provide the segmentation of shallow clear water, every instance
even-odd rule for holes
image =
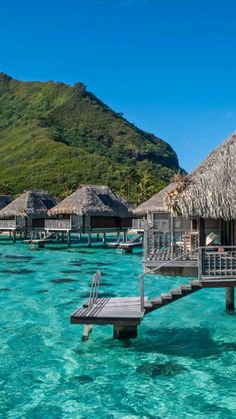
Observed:
[[[0,240],[0,418],[7,418],[168,418],[236,418],[236,316],[226,314],[224,307],[224,290],[203,290],[147,316],[140,326],[138,338],[129,343],[112,340],[112,326],[95,326],[89,342],[81,343],[82,326],[69,325],[69,316],[88,296],[92,274],[97,270],[102,270],[101,292],[109,296],[138,295],[139,289],[138,275],[142,272],[142,254],[138,252],[132,255],[117,255],[113,249],[91,249],[75,246],[68,249],[62,246],[54,246],[38,251],[29,250],[28,246],[20,243],[14,245],[6,241]],[[182,282],[184,278],[174,277],[161,277],[149,275],[145,280],[146,295],[153,296]]]

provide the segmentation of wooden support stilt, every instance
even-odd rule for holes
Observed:
[[[125,340],[132,338],[136,338],[138,334],[138,326],[136,325],[124,325],[114,324],[113,335],[114,339]]]
[[[91,248],[92,244],[91,237],[91,233],[88,233],[88,247]]]
[[[235,306],[234,303],[234,287],[227,287],[226,290],[226,310],[229,311],[234,311]]]
[[[126,243],[127,241],[127,231],[124,231],[123,242]]]
[[[97,241],[101,240],[100,239],[99,233],[97,233]]]
[[[61,234],[61,240],[63,244],[65,240],[65,236],[63,231]]]
[[[81,340],[84,342],[88,340],[90,335],[92,332],[92,325],[86,324],[84,327],[83,335],[82,336]]]
[[[103,240],[102,241],[104,245],[106,242],[106,233],[103,233]]]
[[[71,247],[71,234],[69,230],[67,234],[68,234],[68,247]]]
[[[16,243],[16,233],[17,232],[13,231],[13,236],[12,234],[13,239],[13,243]]]

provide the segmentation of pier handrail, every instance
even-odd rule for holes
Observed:
[[[91,287],[89,300],[88,305],[89,308],[93,306],[97,301],[99,288],[101,275],[101,272],[97,271],[93,276]]]

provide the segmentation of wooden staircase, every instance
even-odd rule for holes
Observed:
[[[149,302],[145,303],[144,307],[145,311],[145,314],[161,308],[165,306],[191,294],[201,289],[202,288],[202,284],[197,280],[193,280],[188,284],[184,284],[177,288],[171,290],[167,293],[161,293],[159,298],[154,298]]]

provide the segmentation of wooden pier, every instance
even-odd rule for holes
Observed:
[[[216,252],[214,247],[199,247],[199,261],[198,278],[180,286],[149,300],[144,295],[144,278],[145,274],[140,275],[140,296],[115,298],[98,298],[101,273],[98,272],[94,275],[89,299],[82,307],[78,309],[71,315],[70,320],[71,324],[83,324],[89,326],[85,330],[91,330],[92,324],[103,325],[113,325],[114,329],[114,337],[120,339],[136,337],[138,328],[145,315],[153,311],[161,308],[204,288],[226,288],[226,310],[234,310],[234,287],[236,287],[236,246],[225,246],[224,248],[220,248]],[[155,273],[159,268],[155,268]]]

